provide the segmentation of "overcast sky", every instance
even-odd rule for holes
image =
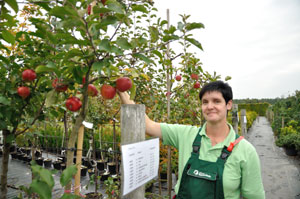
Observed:
[[[274,98],[294,94],[295,90],[300,90],[300,0],[189,0],[154,0],[155,4],[159,11],[159,16],[166,19],[166,9],[170,9],[170,24],[177,26],[176,22],[180,20],[179,14],[187,14],[191,15],[190,22],[200,22],[205,25],[205,29],[194,31],[194,35],[201,43],[204,49],[204,53],[197,49],[193,49],[198,55],[203,64],[203,69],[212,73],[214,71],[221,75],[223,80],[227,76],[233,77],[229,82],[233,89],[234,99],[249,98]]]

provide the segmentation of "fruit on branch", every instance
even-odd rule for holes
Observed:
[[[71,96],[73,97],[69,97],[66,101],[66,105],[67,109],[73,112],[75,112],[79,110],[81,108],[82,104],[82,103],[78,97]]]
[[[92,14],[91,13],[92,6],[93,5],[89,4],[87,10],[88,15]]]
[[[17,91],[19,96],[20,96],[24,99],[28,97],[30,94],[30,89],[28,87],[24,86],[20,87],[18,87]]]
[[[171,95],[171,92],[166,92],[166,95],[167,97]]]
[[[27,69],[22,72],[22,77],[23,81],[34,81],[36,78],[36,74],[34,70],[30,69]]]
[[[178,81],[181,81],[182,78],[181,75],[176,75],[175,79]]]
[[[115,88],[112,86],[105,84],[101,87],[101,94],[104,99],[113,99],[116,94],[116,88]]]
[[[101,0],[102,4],[105,5],[106,1],[107,0]]]
[[[63,92],[67,90],[68,89],[68,85],[63,83],[63,80],[61,79],[56,78],[56,80],[55,78],[52,82],[52,85],[55,90],[59,92]]]
[[[93,97],[98,95],[98,91],[94,85],[93,84],[89,84],[88,87],[88,94],[89,96],[93,96]]]
[[[120,77],[122,78],[118,78],[116,81],[116,86],[117,90],[121,91],[122,92],[129,90],[132,86],[132,82],[130,78],[126,77]]]
[[[190,95],[188,92],[184,95],[184,98],[188,98]]]
[[[200,83],[198,81],[194,84],[194,88],[198,89],[199,87],[200,89]]]
[[[85,75],[82,79],[82,84],[85,84],[86,80],[86,79]]]
[[[200,79],[198,78],[200,77],[196,74],[192,73],[191,75],[191,79],[196,80]]]

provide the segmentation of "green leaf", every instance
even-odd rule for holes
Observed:
[[[103,67],[109,66],[110,63],[109,63],[108,59],[104,59],[98,62],[95,62],[92,66],[92,70],[98,71],[100,73],[101,72]]]
[[[226,76],[225,79],[225,81],[228,81],[232,79],[232,77],[230,76]]]
[[[123,49],[127,50],[131,48],[132,47],[130,43],[128,42],[126,38],[121,38],[123,37],[119,38],[116,40],[117,45],[121,47]]]
[[[68,51],[66,55],[66,57],[67,59],[72,58],[77,56],[81,56],[82,54],[82,52],[78,49],[73,49],[69,51]]]
[[[148,64],[153,63],[153,61],[147,57],[142,54],[138,53],[134,53],[136,54],[133,54],[133,56],[140,59],[144,61]]]
[[[121,4],[119,2],[112,0],[108,0],[106,3],[107,6],[110,10],[120,14],[124,14],[125,13],[123,8]]]
[[[54,89],[50,91],[46,94],[46,99],[45,104],[46,108],[50,107],[51,106],[56,102],[57,98],[57,94],[55,90]]]
[[[5,96],[0,96],[0,105],[1,103],[5,105],[10,105],[10,100],[4,97]]]
[[[157,30],[158,29],[152,26],[150,26],[149,29],[150,34],[151,38],[151,42],[156,42],[159,38],[159,31]]]
[[[4,29],[2,32],[2,35],[3,39],[9,43],[11,43],[13,45],[15,43],[15,39],[14,35],[12,35],[9,31]]]
[[[63,187],[67,185],[72,179],[72,177],[76,174],[77,170],[76,165],[71,165],[71,166],[67,168],[63,171],[61,176],[60,178],[60,182]]]
[[[30,183],[30,187],[33,191],[33,192],[37,193],[40,197],[42,199],[51,199],[52,197],[52,191],[50,187],[44,182],[36,180],[33,180],[31,184]]]
[[[165,42],[172,40],[178,40],[180,37],[176,35],[167,35],[163,36],[163,39],[161,39]]]
[[[115,24],[117,22],[117,18],[113,16],[109,16],[103,19],[102,20],[99,26],[101,27],[99,28],[102,28],[112,24]]]
[[[108,39],[105,39],[101,40],[101,41],[99,45],[99,50],[102,50],[107,52],[111,52],[111,48],[110,41]]]
[[[17,14],[18,11],[18,5],[16,0],[4,0]]]
[[[177,28],[180,30],[183,30],[184,24],[182,22],[178,22]]]
[[[59,199],[79,199],[82,197],[79,196],[67,193],[64,193],[62,197]]]
[[[186,38],[184,39],[188,41],[203,51],[203,49],[201,43],[194,39],[190,38]]]
[[[14,134],[9,133],[11,134],[7,135],[6,142],[8,143],[12,143],[15,139],[15,138]]]
[[[186,25],[186,29],[189,30],[197,29],[204,28],[204,25],[201,23],[189,23]]]
[[[134,5],[132,5],[132,10],[135,11],[139,11],[144,13],[148,13],[148,12],[145,6],[141,5],[132,4]]]
[[[136,86],[134,82],[132,80],[132,87],[130,89],[130,99],[133,100],[135,99],[136,91]]]
[[[55,72],[58,76],[60,75],[60,71],[58,70],[56,66],[53,62],[49,62],[45,67],[45,65],[41,65],[36,68],[35,71],[37,73],[44,73]]]
[[[162,54],[158,51],[156,50],[151,51],[160,58],[162,59],[163,58]]]
[[[111,52],[116,54],[117,55],[123,55],[123,51],[119,48],[115,46],[111,46]]]

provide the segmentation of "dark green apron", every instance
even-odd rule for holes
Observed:
[[[184,199],[224,199],[223,186],[223,179],[222,181],[224,167],[225,163],[231,152],[228,151],[226,146],[222,149],[222,153],[218,158],[216,162],[211,162],[199,159],[199,153],[201,141],[200,129],[193,143],[193,150],[189,159],[183,171],[180,185],[178,194],[175,198]],[[236,139],[240,136],[236,133]]]

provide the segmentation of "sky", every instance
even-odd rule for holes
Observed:
[[[296,90],[300,90],[300,0],[183,0],[154,0],[154,6],[159,10],[158,15],[166,20],[166,10],[169,9],[170,15],[170,24],[176,26],[180,18],[179,14],[191,15],[189,22],[200,22],[204,24],[205,29],[193,31],[194,37],[202,44],[204,51],[194,48],[190,50],[195,52],[203,64],[203,69],[211,73],[215,71],[222,76],[223,81],[227,75],[233,78],[227,82],[232,86],[234,99],[256,98],[258,99],[267,98],[286,97],[294,94]]]

